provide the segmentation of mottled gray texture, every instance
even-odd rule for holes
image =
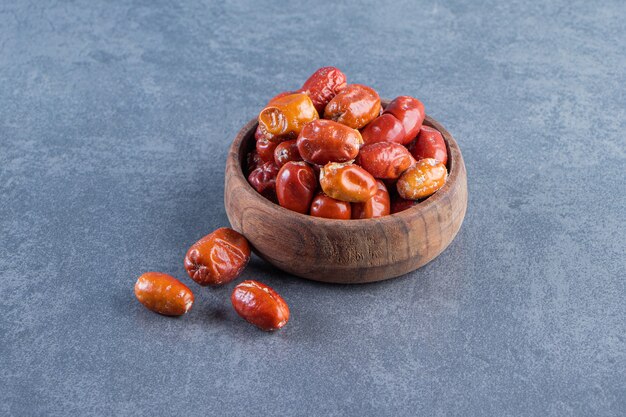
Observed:
[[[617,416],[626,414],[625,298],[626,254],[626,139],[626,7],[623,2],[410,2],[320,5],[289,2],[181,2],[147,1],[4,1],[0,9],[0,415],[244,415],[370,415]],[[233,284],[217,289],[201,288],[187,279],[181,262],[188,245],[216,227],[228,225],[223,206],[223,165],[231,138],[275,92],[297,87],[317,67],[336,64],[352,81],[373,85],[384,97],[413,94],[455,135],[463,151],[468,171],[470,200],[466,220],[456,240],[437,260],[409,276],[377,284],[358,286],[324,285],[287,276],[255,258],[243,277],[260,279],[277,289],[291,305],[292,320],[280,333],[266,334],[238,319],[228,299]],[[174,320],[148,312],[135,300],[131,289],[137,276],[148,269],[180,276],[196,293],[196,304],[188,316]]]

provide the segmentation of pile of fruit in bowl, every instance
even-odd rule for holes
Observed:
[[[348,84],[345,74],[335,67],[324,67],[316,71],[299,90],[283,92],[272,98],[258,115],[258,126],[255,133],[255,147],[247,156],[247,178],[251,186],[264,197],[289,210],[318,217],[344,220],[375,218],[395,213],[411,207],[433,194],[445,184],[448,173],[446,144],[440,132],[423,124],[425,116],[424,106],[418,99],[408,96],[397,97],[383,107],[379,95],[373,88],[359,84]]]

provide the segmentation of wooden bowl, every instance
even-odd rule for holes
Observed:
[[[249,241],[255,253],[278,268],[294,275],[312,280],[336,283],[366,283],[398,277],[423,266],[444,251],[459,231],[466,211],[467,201],[467,188],[466,171],[460,149],[451,134],[434,119],[426,116],[424,124],[433,127],[442,133],[447,145],[449,158],[448,165],[449,176],[446,184],[428,199],[405,211],[375,219],[353,220],[338,220],[321,218],[305,215],[288,210],[264,198],[249,185],[242,169],[247,153],[254,146],[254,133],[257,126],[256,119],[250,121],[240,131],[232,143],[226,164],[224,201],[228,218],[233,228],[244,235]]]

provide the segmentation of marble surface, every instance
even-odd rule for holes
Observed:
[[[126,415],[428,416],[622,416],[626,414],[626,208],[626,93],[626,7],[623,1],[556,1],[346,2],[228,2],[154,1],[26,1],[0,2],[0,416]],[[314,69],[328,64],[343,69],[350,81],[372,85],[386,98],[408,93],[422,99],[429,113],[449,129],[462,147],[468,172],[470,199],[465,223],[453,244],[435,261],[408,276],[377,284],[358,286],[324,285],[287,276],[255,258],[243,275],[272,285],[290,304],[293,318],[280,333],[266,334],[240,320],[228,300],[233,284],[217,289],[201,288],[186,278],[182,262],[187,247],[204,234],[227,223],[223,205],[223,169],[228,146],[238,130],[275,92],[298,87]],[[146,311],[131,292],[138,274],[154,269],[180,277],[196,292],[196,304],[188,316],[173,320]]]

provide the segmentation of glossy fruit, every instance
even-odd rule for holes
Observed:
[[[325,194],[331,197],[342,201],[351,202],[365,202],[377,192],[377,184],[375,179],[366,171],[357,165],[349,164],[329,163],[323,167],[320,173],[320,185]]]
[[[274,151],[274,155],[273,156],[275,163],[280,169],[285,163],[293,161],[302,161],[302,158],[299,153],[296,140],[290,140],[278,144]]]
[[[406,135],[403,125],[396,117],[389,113],[385,113],[375,119],[364,128],[361,133],[365,144],[368,144],[380,142],[385,142],[404,143]]]
[[[377,190],[376,194],[364,203],[352,203],[352,219],[365,219],[382,217],[390,214],[390,197],[386,187],[381,180],[377,180]]]
[[[297,144],[299,152],[303,159],[310,163],[322,165],[331,162],[345,162],[354,159],[358,153],[363,141],[359,131],[333,121],[320,119],[307,124],[302,130],[297,140]]]
[[[265,138],[262,138],[256,141],[256,151],[261,161],[266,162],[274,161],[274,152],[276,148],[280,142],[271,141]]]
[[[335,67],[324,67],[319,69],[308,78],[303,85],[300,91],[308,95],[311,99],[318,113],[322,115],[325,107],[338,93],[346,87],[346,78],[345,74]]]
[[[403,146],[397,143],[385,142],[380,142],[364,146],[361,150],[355,162],[371,174],[376,178],[387,179],[393,179],[397,178],[410,166],[415,162],[409,151]]]
[[[319,118],[318,114],[311,100],[306,94],[299,93],[297,94],[287,95],[274,100],[261,111],[258,117],[259,124],[263,131],[275,136],[279,136],[294,139],[298,135],[305,124],[310,122]]]
[[[411,152],[415,159],[418,160],[426,158],[432,158],[446,165],[448,160],[446,145],[441,133],[435,129],[427,126],[422,126],[415,142],[412,147]]]
[[[379,96],[375,90],[369,87],[358,84],[350,84],[333,98],[326,107],[324,113],[324,118],[338,122],[355,129],[361,129],[381,114],[380,113],[381,105]]]
[[[390,210],[391,214],[397,213],[408,209],[420,203],[416,200],[408,200],[396,195],[391,200],[391,205]]]
[[[425,117],[425,112],[424,105],[418,100],[409,96],[399,96],[390,102],[383,112],[386,114],[393,114],[402,124],[405,131],[405,139],[400,143],[406,144],[412,141],[417,135]]]
[[[309,212],[310,205],[315,193],[317,186],[317,180],[313,170],[306,162],[287,162],[279,171],[276,181],[276,191],[278,202],[281,206],[294,211],[305,214]]]
[[[253,280],[247,280],[235,286],[231,296],[231,301],[235,310],[243,319],[265,331],[271,331],[280,329],[288,322],[290,314],[289,308],[281,296],[269,286]]]
[[[184,261],[184,266],[190,276],[194,281],[203,286],[210,285],[219,285],[227,283],[238,277],[247,264],[250,258],[250,247],[245,237],[230,228],[220,228],[205,236],[190,247],[186,254]]]
[[[262,164],[248,174],[248,181],[254,189],[265,197],[272,201],[277,201],[276,196],[276,179],[279,169],[274,162],[267,162]]]
[[[311,216],[334,219],[351,219],[351,204],[348,202],[338,200],[330,197],[322,193],[318,193],[314,198],[311,204],[310,213]]]
[[[427,197],[431,195],[438,190],[445,184],[447,177],[447,171],[444,164],[433,159],[428,158],[417,161],[414,165],[407,169],[399,179],[397,183],[397,189],[399,194],[402,198],[415,200]]]
[[[191,290],[181,282],[175,278],[167,274],[158,272],[146,272],[139,277],[135,285],[134,290],[135,295],[139,302],[149,309],[160,314],[171,316],[179,316],[188,312],[191,308],[194,302],[194,296]]]

